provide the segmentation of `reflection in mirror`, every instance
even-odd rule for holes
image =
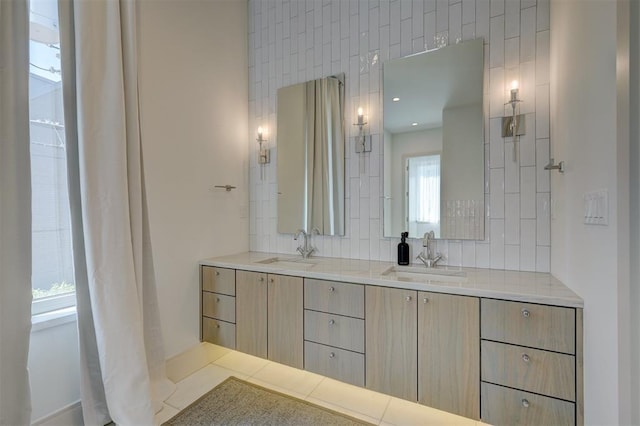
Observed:
[[[296,233],[300,228],[309,234],[316,228],[321,235],[344,235],[344,74],[281,88],[277,92],[277,172],[278,194],[278,223],[277,228],[279,233]]]
[[[483,41],[478,39],[399,59],[386,62],[383,69],[384,147],[384,237],[400,236],[401,232],[408,231],[410,237],[422,237],[426,232],[434,231],[436,238],[451,239],[484,239],[484,142],[483,119]]]

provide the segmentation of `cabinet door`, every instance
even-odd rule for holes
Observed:
[[[236,350],[263,358],[267,358],[267,274],[261,273],[237,270],[236,275]]]
[[[428,406],[475,419],[480,419],[480,329],[479,298],[444,294],[419,292],[418,297],[418,401]]]
[[[303,369],[303,279],[299,277],[294,277],[268,274],[268,359],[297,368]]]
[[[417,401],[417,314],[416,291],[372,286],[366,286],[366,307],[365,311],[366,345],[365,357],[366,361],[366,387],[370,389],[408,400]]]

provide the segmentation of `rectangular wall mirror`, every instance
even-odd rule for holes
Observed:
[[[278,214],[277,229],[279,233],[296,233],[300,228],[309,234],[315,230],[322,235],[344,235],[344,195],[344,133],[344,74],[293,85],[278,89],[277,98],[277,156]]]
[[[384,155],[384,237],[399,237],[401,232],[408,231],[410,237],[422,237],[426,232],[434,231],[436,238],[484,240],[484,141],[483,118],[483,41],[478,39],[386,62],[383,67]]]

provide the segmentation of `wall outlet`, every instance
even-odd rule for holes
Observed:
[[[584,224],[591,225],[608,225],[608,190],[602,190],[589,192],[584,194]]]

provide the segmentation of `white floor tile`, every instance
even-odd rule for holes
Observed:
[[[353,411],[344,407],[322,400],[310,397],[305,400],[316,405],[330,409],[341,413],[373,424],[377,426],[380,422],[379,418],[371,417],[356,411]]]
[[[208,355],[209,362],[214,362],[223,356],[233,351],[227,348],[209,343],[205,343],[205,347]]]
[[[276,384],[265,382],[251,377],[245,380],[248,382],[265,388],[293,397],[304,400],[308,396],[289,389],[281,387]]]
[[[310,398],[324,401],[365,415],[377,419],[381,419],[385,409],[391,397],[386,395],[326,378],[316,387],[310,395]]]
[[[234,351],[230,351],[230,352],[216,360],[213,364],[250,376],[251,376],[267,365],[271,361]]]
[[[165,403],[177,409],[183,409],[230,376],[232,375],[244,380],[248,378],[248,375],[243,374],[215,365],[209,365],[205,367],[177,383],[177,388],[173,395],[168,398]]]
[[[316,374],[271,362],[252,376],[251,378],[261,382],[276,386],[279,388],[284,389],[306,397],[313,391],[324,378],[324,377]]]
[[[158,412],[155,416],[155,423],[156,425],[160,425],[168,420],[177,414],[180,411],[175,408],[165,404],[163,404],[163,407],[160,412]]]
[[[408,425],[447,425],[476,426],[477,422],[474,420],[459,416],[454,415],[446,412],[396,398],[392,398],[382,419],[383,424],[389,423],[397,426]]]

